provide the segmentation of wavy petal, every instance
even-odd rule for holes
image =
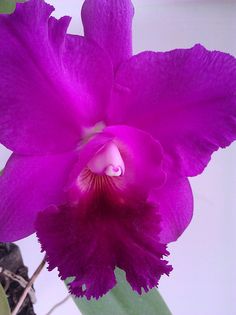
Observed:
[[[42,250],[46,251],[50,271],[57,267],[61,277],[65,279],[70,276],[75,277],[70,286],[71,292],[79,297],[86,296],[88,300],[93,297],[97,299],[108,292],[116,283],[114,272],[116,266],[125,270],[127,279],[134,290],[141,294],[143,289],[147,291],[157,285],[161,276],[169,273],[172,269],[162,257],[168,255],[166,245],[159,243],[160,217],[153,207],[140,200],[140,196],[135,192],[131,195],[111,193],[107,191],[100,195],[82,195],[79,204],[72,206],[66,205],[59,208],[51,207],[39,214],[36,223],[37,235],[42,245]]]
[[[147,291],[158,284],[161,275],[168,274],[172,269],[162,257],[168,254],[165,245],[160,243],[159,235],[160,231],[160,217],[158,213],[158,208],[147,201],[148,193],[151,187],[161,187],[165,181],[165,174],[162,169],[162,149],[159,143],[144,131],[125,126],[111,126],[106,128],[81,148],[79,152],[79,159],[73,170],[67,190],[69,198],[66,203],[58,207],[50,207],[38,215],[36,226],[37,234],[42,245],[42,249],[46,251],[50,269],[57,267],[63,280],[70,276],[76,277],[71,284],[71,291],[74,295],[98,298],[111,289],[115,284],[114,270],[116,266],[126,271],[127,279],[134,290],[141,294],[143,289]],[[107,155],[103,159],[109,163],[111,157],[119,152],[118,162],[122,160],[122,170],[126,170],[119,176],[112,176],[99,172],[92,172],[89,168],[90,162],[99,153],[103,155],[105,151]],[[116,150],[108,153],[108,148]]]
[[[82,19],[84,27],[84,33],[87,38],[92,39],[108,52],[111,57],[115,68],[117,68],[121,62],[129,58],[132,54],[132,20],[134,13],[134,9],[130,0],[85,0],[82,9]]]
[[[175,241],[179,238],[190,223],[193,215],[193,197],[191,187],[189,182],[187,178],[179,178],[171,175],[167,178],[167,182],[159,189],[155,189],[150,193],[149,200],[153,204],[158,206],[161,219],[161,224],[160,241],[165,244]]]
[[[13,154],[9,160],[0,179],[0,240],[3,242],[11,242],[27,236],[31,234],[35,231],[34,222],[38,212],[46,208],[51,204],[60,204],[64,202],[65,198],[63,189],[66,183],[69,169],[71,168],[75,158],[75,153],[66,153],[66,154],[42,157],[37,157],[21,156]]]
[[[179,49],[164,53],[145,52],[133,57],[121,66],[117,74],[116,80],[118,87],[114,96],[114,101],[110,109],[110,124],[116,123],[129,124],[147,131],[160,141],[166,153],[166,162],[172,170],[186,176],[194,176],[201,173],[210,160],[211,154],[220,147],[226,147],[236,139],[236,62],[235,58],[227,54],[215,51],[211,52],[199,45],[197,45],[190,49]]]
[[[65,151],[74,147],[80,139],[81,133],[81,125],[86,124],[93,124],[95,120],[102,119],[102,113],[110,94],[112,82],[112,66],[107,55],[98,47],[82,37],[66,36],[66,32],[70,19],[69,17],[64,17],[58,20],[50,16],[54,8],[41,0],[31,0],[18,5],[14,15],[0,15],[0,70],[1,74],[0,81],[0,141],[11,150],[21,154],[33,154]],[[85,114],[85,107],[89,108],[88,115],[92,113],[90,121]],[[103,82],[103,91],[100,91],[100,87]]]

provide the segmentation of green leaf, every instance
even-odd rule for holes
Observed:
[[[0,14],[10,14],[14,12],[16,6],[16,2],[22,2],[20,3],[27,1],[25,0],[0,0]]]
[[[14,0],[0,0],[0,13],[2,13],[9,14],[14,12],[16,4],[16,1]]]
[[[0,283],[0,314],[3,315],[11,315],[11,314],[7,298],[4,290],[1,285]]]
[[[133,292],[126,280],[124,272],[117,268],[116,272],[116,276],[118,284],[114,289],[103,297],[98,300],[94,300],[89,301],[84,298],[74,298],[74,301],[79,309],[83,315],[150,315],[171,315],[171,313],[164,301],[156,289],[152,289],[149,293],[141,295],[141,296]]]

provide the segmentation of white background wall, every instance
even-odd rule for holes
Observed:
[[[220,151],[214,155],[209,167],[204,174],[192,180],[193,189],[195,198],[195,215],[192,223],[182,238],[176,243],[170,246],[171,255],[169,259],[175,269],[169,278],[162,279],[160,285],[160,291],[174,315],[236,315],[236,251],[236,160],[236,143],[228,149]],[[179,47],[188,47],[199,41],[210,49],[217,49],[236,55],[236,1],[229,2],[222,0],[218,2],[214,1],[142,0],[133,0],[136,10],[134,25],[134,44],[135,52],[146,50],[167,50]],[[38,303],[34,306],[38,315],[45,315],[51,306],[67,294],[63,283],[58,280],[56,271],[50,273],[45,270],[38,279],[35,285],[37,292]],[[80,17],[81,0],[49,0],[56,8],[55,16],[69,15],[73,17],[70,29],[72,33],[82,33]],[[29,267],[32,274],[42,257],[37,240],[33,236],[18,242],[23,252],[25,262]],[[72,301],[68,301],[63,307],[55,311],[55,315],[77,315],[78,312]],[[0,167],[4,166],[9,153],[1,147],[0,152]]]

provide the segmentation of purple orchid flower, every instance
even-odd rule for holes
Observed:
[[[193,208],[192,192],[187,177],[199,175],[209,162],[212,153],[220,147],[227,147],[236,137],[236,60],[228,54],[208,51],[200,45],[187,49],[179,49],[164,53],[158,52],[144,52],[132,57],[132,39],[131,32],[134,10],[130,0],[85,0],[82,11],[85,37],[65,34],[71,18],[65,17],[58,20],[50,16],[54,8],[41,0],[31,0],[25,4],[18,4],[14,15],[0,17],[0,141],[13,152],[0,179],[0,241],[13,241],[26,237],[36,231],[43,248],[46,252],[50,270],[57,267],[62,278],[75,277],[69,287],[74,295],[98,298],[113,288],[116,282],[114,272],[115,266],[123,269],[132,288],[139,293],[157,285],[161,275],[170,273],[172,268],[163,257],[168,255],[166,245],[179,237],[191,221]]]

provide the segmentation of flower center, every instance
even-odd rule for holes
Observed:
[[[116,177],[121,176],[124,174],[125,170],[125,165],[118,148],[117,147],[113,142],[110,142],[98,151],[94,157],[90,160],[87,166],[92,173],[100,175],[106,175],[112,177]]]
[[[117,146],[114,141],[111,140],[101,147],[87,163],[83,169],[79,173],[72,185],[68,189],[68,194],[71,204],[77,204],[81,198],[81,194],[85,193],[86,194],[97,196],[103,194],[113,194],[114,190],[119,190],[123,189],[124,185],[123,176],[125,173],[125,165],[123,159],[119,150]],[[81,146],[86,146],[89,141],[98,133],[104,128],[104,124],[98,124],[93,127],[88,129],[84,133],[84,137]]]

